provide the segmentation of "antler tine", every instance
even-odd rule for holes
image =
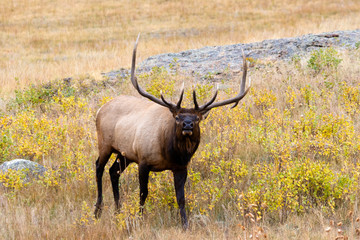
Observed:
[[[175,105],[170,102],[167,101],[161,93],[160,97],[163,102],[169,107],[174,107]]]
[[[243,94],[245,90],[246,77],[247,73],[247,67],[245,55],[243,49],[241,49],[243,57],[243,74],[240,90],[240,94]],[[235,108],[238,104],[240,100],[236,102],[231,108]],[[251,85],[251,80],[249,77],[249,89]]]
[[[243,57],[243,73],[241,85],[240,94],[243,94],[245,90],[246,79],[247,71],[248,68],[247,67],[246,59],[243,49],[241,49]]]
[[[250,88],[250,84],[247,90],[245,91],[246,78],[247,72],[247,67],[246,58],[244,53],[242,49],[243,57],[243,74],[242,81],[240,85],[240,90],[239,94],[232,98],[225,100],[219,102],[213,103],[216,97],[217,93],[217,90],[215,94],[215,95],[211,101],[203,106],[200,107],[200,111],[204,112],[205,113],[212,109],[213,108],[222,106],[234,103],[234,104],[232,107],[232,108],[236,106],[242,98],[246,95]],[[251,83],[251,81],[248,82]]]
[[[178,109],[182,108],[181,107],[181,104],[183,99],[184,91],[184,84],[183,82],[182,89],[180,95],[179,101],[177,102],[176,107],[174,104],[167,101],[161,93],[161,98],[163,102],[164,102],[168,105],[174,108],[174,107]]]
[[[140,33],[139,33],[134,47],[132,59],[131,76],[131,81],[133,85],[140,95],[141,95],[158,104],[165,107],[171,108],[175,108],[177,106],[174,104],[166,101],[162,95],[161,96],[161,100],[150,94],[141,88],[138,83],[135,74],[136,57],[136,53],[138,42],[140,35]]]
[[[236,107],[242,98],[246,95],[250,88],[251,84],[251,78],[249,78],[249,85],[248,89],[244,92],[242,96],[231,108],[231,109]]]
[[[216,99],[218,92],[218,91],[217,89],[211,100],[202,106],[198,108],[200,109],[198,110],[202,111],[208,108],[208,106],[210,106]]]
[[[136,53],[137,49],[138,41],[140,37],[140,33],[139,33],[136,40],[133,51],[132,61],[131,74],[131,81],[134,87],[138,90],[139,87],[138,84],[135,74],[136,57]]]
[[[180,95],[180,98],[176,106],[179,110],[181,107],[181,103],[183,99],[184,92],[184,88],[183,87]]]
[[[176,106],[179,110],[181,107],[181,103],[183,99],[184,92],[184,88],[185,84],[183,81],[182,88],[181,87],[182,90],[181,91],[179,100]]]
[[[195,107],[195,110],[198,110],[199,108],[196,96],[196,92],[194,88],[193,93],[193,99]]]

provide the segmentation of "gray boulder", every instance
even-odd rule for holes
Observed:
[[[26,175],[25,179],[24,179],[26,182],[33,178],[37,178],[38,176],[42,176],[46,170],[46,168],[39,164],[35,162],[27,160],[21,159],[14,159],[16,160],[7,161],[0,165],[0,172],[4,173],[8,171],[10,169],[18,171],[23,171]]]

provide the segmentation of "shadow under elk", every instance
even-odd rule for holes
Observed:
[[[115,203],[116,212],[120,210],[119,185],[119,177],[129,164],[138,163],[138,174],[140,186],[140,208],[141,214],[148,194],[148,180],[150,171],[157,171],[171,170],[173,174],[177,202],[179,207],[182,225],[185,230],[188,226],[188,221],[186,216],[184,187],[187,177],[187,167],[191,158],[197,149],[200,142],[200,131],[199,122],[207,117],[209,110],[232,103],[234,108],[247,93],[250,87],[245,91],[247,68],[246,60],[243,52],[243,74],[239,94],[232,98],[216,102],[217,90],[210,101],[199,107],[194,89],[193,94],[194,108],[182,108],[181,104],[183,97],[184,89],[182,89],[179,101],[175,104],[168,101],[161,95],[160,99],[143,90],[139,85],[135,73],[136,52],[139,36],[138,36],[133,51],[131,73],[131,81],[134,87],[143,98],[139,98],[131,96],[120,96],[103,105],[98,111],[96,118],[96,125],[98,140],[99,157],[96,162],[97,200],[95,207],[95,217],[99,219],[102,209],[102,178],[105,166],[113,153],[117,154],[117,158],[109,170]]]

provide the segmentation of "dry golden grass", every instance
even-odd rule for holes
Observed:
[[[113,212],[114,206],[110,204],[112,193],[107,175],[104,179],[105,193],[105,209],[102,218],[96,222],[93,217],[93,207],[92,202],[96,199],[93,189],[90,190],[88,186],[83,184],[71,184],[55,189],[48,189],[36,185],[24,190],[14,198],[9,200],[5,197],[0,197],[1,214],[0,221],[1,226],[0,235],[3,239],[30,240],[41,239],[84,239],[88,240],[105,239],[159,239],[163,240],[186,239],[196,240],[209,239],[280,239],[316,239],[333,240],[340,236],[339,229],[345,232],[347,236],[356,236],[354,228],[359,228],[360,224],[355,222],[348,224],[351,218],[346,215],[345,209],[339,209],[333,217],[324,216],[317,210],[307,214],[299,216],[295,214],[288,217],[287,221],[283,224],[266,221],[255,223],[238,218],[235,214],[229,213],[224,222],[205,215],[190,214],[190,228],[187,232],[182,230],[178,213],[175,209],[170,213],[164,209],[158,209],[158,213],[153,212],[143,219],[129,215],[126,229],[120,228]],[[344,220],[348,223],[346,227],[337,225]]]
[[[142,33],[140,60],[155,54],[198,48],[210,45],[219,45],[258,41],[271,38],[289,37],[303,34],[337,30],[348,30],[360,25],[360,3],[355,0],[301,1],[279,0],[269,1],[265,0],[245,1],[226,0],[222,1],[165,1],[161,0],[153,1],[137,0],[133,1],[89,0],[72,1],[32,0],[3,0],[0,9],[0,94],[11,94],[13,90],[29,84],[37,84],[64,77],[90,74],[98,78],[101,72],[130,66],[131,49],[137,34]]]

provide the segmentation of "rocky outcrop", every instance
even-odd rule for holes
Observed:
[[[353,49],[360,41],[360,29],[352,31],[339,31],[317,34],[308,34],[300,37],[266,40],[260,42],[244,44],[238,44],[222,46],[206,47],[199,49],[183,51],[178,53],[172,53],[162,54],[150,57],[138,65],[137,72],[149,72],[154,66],[170,69],[170,65],[176,64],[177,70],[194,75],[203,76],[209,73],[221,73],[225,70],[235,71],[239,71],[242,65],[242,56],[241,49],[243,49],[247,58],[269,60],[286,60],[290,59],[295,55],[303,56],[315,50],[326,47],[332,47],[340,49]],[[124,69],[103,74],[109,78],[124,77],[129,74],[129,70]]]

